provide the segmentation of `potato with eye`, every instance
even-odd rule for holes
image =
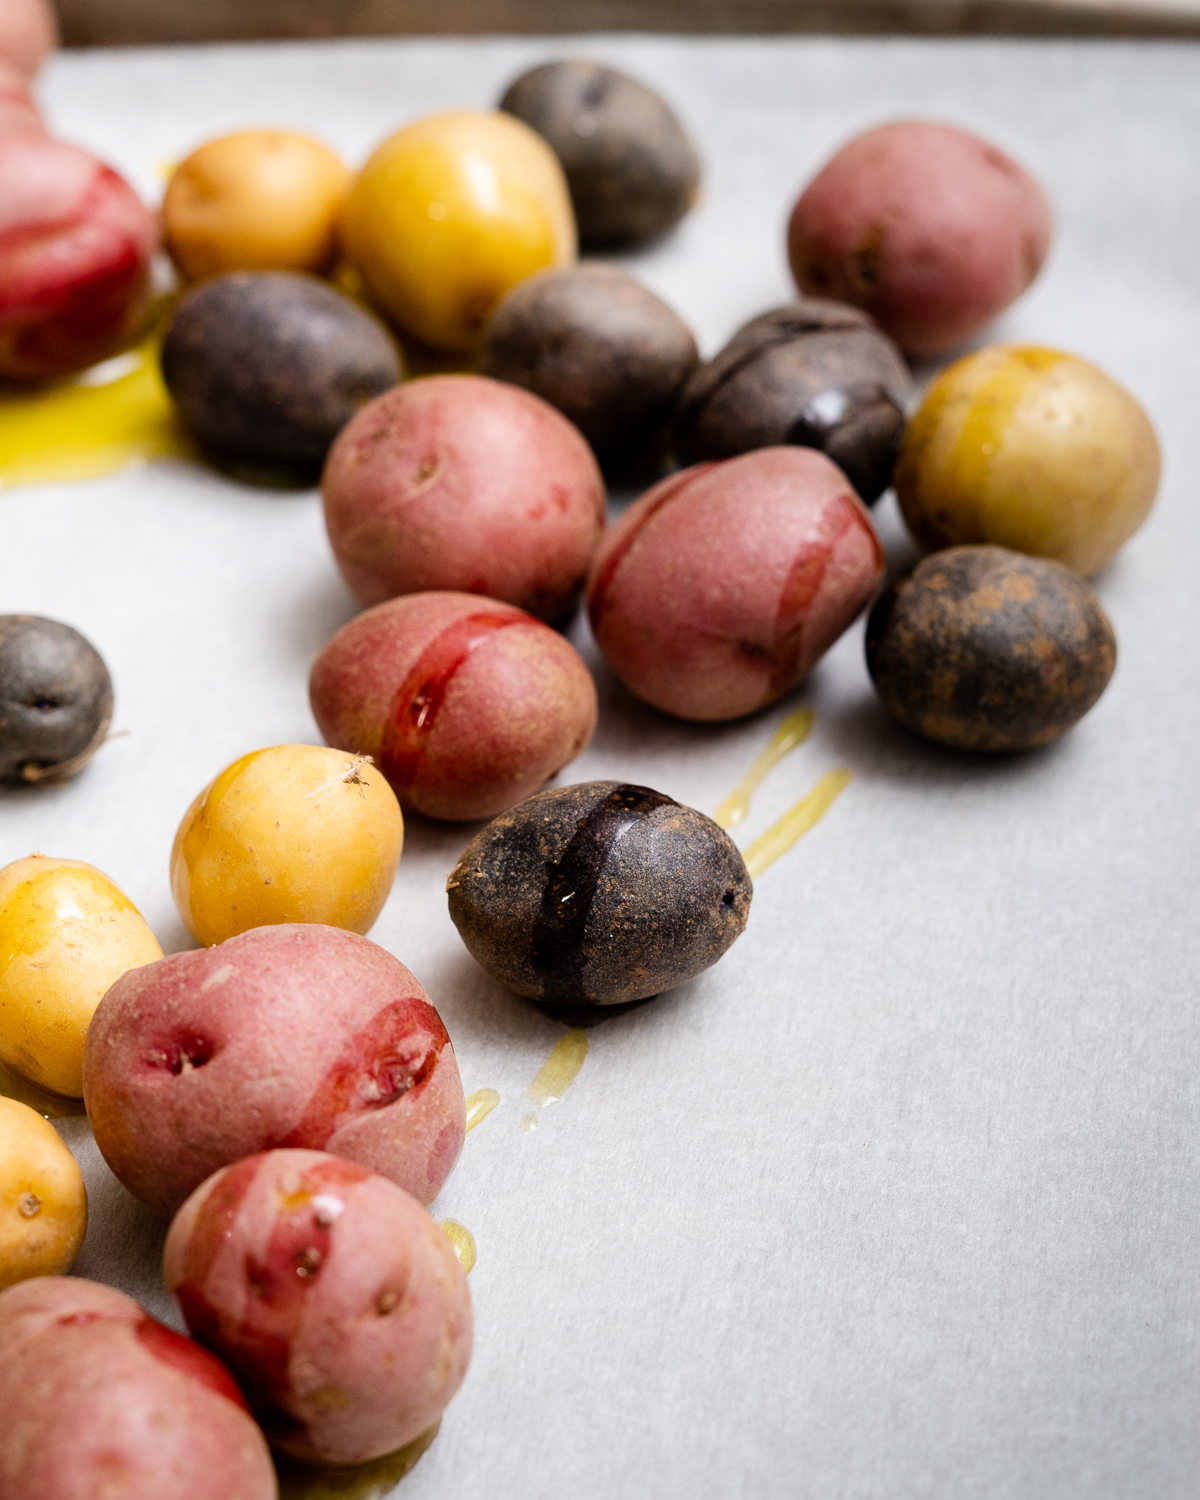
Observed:
[[[29,615],[0,616],[0,779],[33,782],[64,779],[79,772],[104,741],[113,711],[113,686],[103,659],[85,637],[65,623]]]
[[[276,130],[261,130],[230,135],[205,143],[178,165],[168,184],[162,208],[165,246],[181,275],[189,281],[234,270],[283,270],[325,272],[333,265],[338,249],[338,218],[352,182],[351,172],[331,149],[307,136]]]
[[[73,1264],[82,1245],[87,1225],[87,1194],[79,1166],[54,1127],[30,1106],[0,1095],[0,1289],[30,1277],[65,1274]]]

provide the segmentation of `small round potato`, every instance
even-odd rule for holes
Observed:
[[[903,121],[880,126],[856,138],[836,154],[805,189],[793,209],[788,232],[788,255],[797,285],[808,295],[833,298],[863,307],[910,356],[934,355],[961,344],[1019,296],[1036,277],[1051,242],[1051,212],[1040,186],[1016,162],[988,142],[955,127],[926,121]]]
[[[336,258],[338,218],[352,182],[350,171],[332,150],[308,136],[273,129],[232,134],[205,143],[178,165],[168,184],[162,208],[165,246],[181,275],[189,281],[238,270],[328,271]]]
[[[537,66],[514,81],[501,100],[500,108],[526,122],[549,142],[564,167],[583,245],[589,248],[629,246],[657,237],[673,227],[694,205],[699,191],[700,163],[694,147],[676,116],[657,93],[619,71],[591,61],[565,60]]]
[[[997,346],[977,352],[949,367],[934,381],[907,430],[895,470],[895,487],[904,519],[919,544],[927,550],[985,542],[1057,560],[1088,576],[1104,565],[1145,520],[1156,494],[1161,459],[1154,430],[1138,402],[1100,370],[1075,356],[1040,347]]]
[[[423,1433],[436,1421],[463,1381],[471,1353],[473,1323],[467,1282],[449,1239],[416,1201],[396,1185],[352,1162],[319,1152],[287,1149],[251,1156],[209,1178],[184,1204],[170,1227],[164,1250],[164,1276],[192,1333],[222,1358],[238,1377],[271,1444],[298,1459],[330,1464],[360,1463],[393,1451]]]
[[[883,593],[870,614],[866,636],[867,665],[885,707],[911,730],[943,744],[970,751],[1016,751],[1047,744],[1073,726],[1097,701],[1113,673],[1117,647],[1111,626],[1092,589],[1066,566],[988,545],[949,548],[925,559]]]
[[[64,779],[80,771],[103,741],[111,721],[113,705],[112,683],[104,661],[85,637],[68,625],[35,615],[0,616],[0,779],[33,782]]]
[[[598,707],[593,680],[578,653],[557,631],[512,606],[457,593],[423,593],[389,601],[357,617],[339,631],[316,658],[310,680],[310,698],[317,723],[329,744],[374,756],[405,809],[455,821],[491,817],[530,794],[577,756],[594,732]]]
[[[397,348],[382,323],[350,298],[315,277],[287,272],[236,272],[205,282],[181,299],[161,350],[163,377],[186,425],[204,446],[227,458],[304,467],[319,466],[340,429],[367,403],[400,380],[402,372]]]
[[[78,1278],[44,1276],[0,1292],[0,1489],[6,1500],[99,1500],[107,1495],[125,1500],[277,1500],[278,1492],[269,1451],[233,1378],[212,1354],[150,1316],[130,1298],[112,1288]]]
[[[403,819],[393,791],[367,757],[309,745],[283,745],[249,753],[227,767],[194,800],[177,831],[171,857],[171,885],[178,910],[189,931],[206,947],[256,927],[297,922],[319,923],[365,934],[375,922],[391,890],[403,846]]]
[[[331,450],[322,481],[327,531],[342,577],[361,603],[368,606],[399,595],[430,591],[466,592],[504,601],[547,621],[558,621],[577,603],[591,556],[604,525],[606,492],[596,460],[578,430],[550,405],[518,387],[472,375],[444,375],[411,382],[372,402],[343,432]]]
[[[478,347],[493,307],[514,284],[543,267],[571,263],[576,255],[576,231],[566,184],[554,154],[532,129],[500,112],[463,110],[422,119],[384,141],[362,169],[348,200],[342,228],[346,256],[361,274],[373,302],[400,328],[436,350],[473,351]]]
[[[482,374],[527,388],[557,408],[577,426],[601,458],[638,451],[662,431],[673,412],[681,387],[699,360],[695,341],[689,329],[671,308],[621,269],[598,262],[543,272],[525,280],[506,295],[491,318],[483,351]]]
[[[65,1274],[73,1264],[83,1242],[87,1224],[87,1196],[80,1168],[54,1127],[35,1110],[16,1100],[0,1096],[0,1289],[31,1277]]]
[[[162,957],[162,949],[140,914],[109,878],[87,863],[35,854],[0,868],[0,954],[7,959],[0,971],[0,1059],[23,1076],[51,1092],[74,1098],[82,1097],[82,1067],[85,1036],[95,1008],[111,984],[124,972]]]
[[[27,78],[33,78],[46,58],[58,45],[58,27],[56,14],[50,0],[5,0],[0,9],[0,58],[7,60]]]

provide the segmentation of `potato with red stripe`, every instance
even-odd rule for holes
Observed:
[[[117,1178],[165,1219],[214,1171],[249,1154],[282,1146],[333,1151],[386,1176],[428,1205],[458,1160],[465,1132],[465,1104],[454,1049],[438,1013],[411,972],[383,948],[354,934],[316,924],[260,928],[215,947],[170,956],[111,987],[89,1030],[84,1069],[85,1099],[97,1143]]]
[[[330,744],[371,755],[391,784],[403,808],[441,819],[468,820],[491,817],[524,799],[575,758],[591,738],[597,718],[597,696],[590,674],[576,651],[560,634],[516,607],[467,594],[434,592],[406,596],[375,607],[344,626],[316,658],[309,683],[314,716]]]

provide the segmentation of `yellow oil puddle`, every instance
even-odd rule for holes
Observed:
[[[560,1099],[576,1078],[590,1049],[586,1034],[581,1030],[575,1029],[570,1031],[557,1042],[550,1055],[527,1090],[527,1097],[536,1107],[519,1120],[520,1128],[526,1131],[537,1130],[541,1109]]]
[[[821,819],[852,778],[848,770],[842,768],[827,773],[810,793],[795,805],[744,851],[745,864],[752,878],[756,879],[788,850]]]
[[[86,1113],[83,1100],[61,1096],[45,1090],[20,1075],[0,1061],[0,1095],[26,1104],[48,1119],[82,1116]]]
[[[447,1219],[440,1222],[440,1227],[449,1240],[465,1274],[469,1275],[476,1263],[476,1243],[470,1231],[457,1220]]]
[[[753,763],[731,794],[717,808],[714,819],[722,828],[733,828],[740,824],[749,813],[753,794],[779,762],[806,739],[814,723],[815,715],[810,709],[800,709],[786,716],[774,732],[766,747]]]
[[[280,1500],[383,1500],[392,1495],[395,1487],[413,1468],[431,1446],[439,1431],[440,1421],[400,1450],[365,1464],[332,1468],[307,1465],[281,1455],[275,1455]]]
[[[475,1091],[466,1098],[466,1129],[468,1133],[483,1121],[500,1102],[500,1095],[495,1089],[484,1088]]]

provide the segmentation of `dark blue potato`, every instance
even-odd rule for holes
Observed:
[[[646,787],[601,780],[540,793],[489,823],[468,846],[448,882],[450,914],[470,952],[490,974],[520,994],[565,1014],[644,1000],[689,979],[717,961],[745,928],[753,887],[737,847],[710,818]]]
[[[0,779],[34,782],[68,777],[78,772],[103,741],[112,717],[113,697],[111,678],[101,657],[83,635],[66,624],[32,615],[0,616]]]
[[[163,376],[184,421],[202,445],[222,457],[248,462],[314,468],[321,463],[338,432],[364,404],[399,382],[402,372],[397,348],[383,324],[356,302],[314,276],[284,272],[236,272],[207,281],[183,295],[161,351]]]
[[[900,350],[863,312],[844,304],[813,297],[767,312],[743,326],[714,358],[696,370],[684,388],[675,427],[677,455],[684,464],[728,458],[757,448],[790,444],[817,448],[841,468],[862,500],[871,505],[889,485],[912,394],[912,380]]]
[[[1061,564],[990,546],[963,546],[931,554],[881,595],[869,617],[866,635],[867,667],[886,709],[912,730],[942,744],[973,751],[1015,751],[1047,744],[1073,726],[1096,703],[1115,669],[1116,643],[1112,628],[1094,592],[1078,575]]]

